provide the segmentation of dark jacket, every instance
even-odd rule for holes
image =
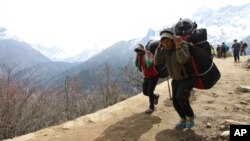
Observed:
[[[173,80],[182,80],[188,78],[188,75],[185,69],[185,68],[184,64],[188,62],[190,57],[189,48],[189,46],[186,41],[182,41],[179,49],[171,49],[171,50],[159,48],[158,47],[155,53],[155,65],[161,64],[163,60],[165,63],[166,61],[166,66],[167,66],[170,77],[172,77]]]
[[[239,52],[240,50],[240,44],[236,42],[236,44],[235,42],[232,46],[234,52]]]

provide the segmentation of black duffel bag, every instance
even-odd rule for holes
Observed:
[[[158,73],[158,77],[160,78],[164,78],[168,77],[169,74],[167,68],[165,64],[158,64],[160,65],[156,65],[155,68]]]

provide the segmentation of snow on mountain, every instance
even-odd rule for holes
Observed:
[[[101,52],[103,50],[100,48],[96,48],[93,50],[94,49],[89,49],[84,51],[80,54],[76,56],[67,58],[63,61],[70,62],[83,62],[89,59],[93,56]]]
[[[247,39],[249,38],[250,34],[250,3],[243,5],[239,6],[233,5],[229,5],[221,8],[217,10],[212,10],[211,8],[203,7],[202,7],[196,11],[193,15],[192,20],[197,22],[198,24],[198,28],[202,28],[203,27],[207,29],[208,37],[208,41],[214,46],[223,42],[225,42],[229,44],[227,45],[231,45],[234,39],[238,39],[239,41],[243,40],[244,41],[248,41]],[[83,51],[83,53],[75,57],[72,57],[65,60],[65,61],[70,62],[82,62],[87,60],[102,51],[100,50],[92,50],[94,49],[90,50]],[[141,43],[145,46],[147,42],[152,39],[156,40],[159,39],[158,30],[149,29],[147,34],[146,36],[139,39],[134,39],[134,43],[132,44]],[[171,21],[171,23],[166,23],[167,27],[170,27],[174,23],[176,22]],[[165,27],[162,27],[162,29],[165,28]]]
[[[233,6],[231,5],[223,7],[218,10],[214,11],[208,8],[203,7],[197,10],[193,15],[193,20],[197,22],[198,24],[198,28],[203,27],[207,28],[208,35],[208,39],[213,45],[220,44],[224,42],[231,44],[232,43],[234,39],[238,39],[238,41],[242,41],[241,40],[245,41],[248,35],[249,37],[250,33],[250,3],[240,6]]]
[[[73,57],[68,54],[60,48],[58,47],[51,47],[49,48],[42,45],[36,44],[30,44],[31,46],[32,47],[41,53],[45,56],[49,58],[49,59],[53,61],[68,62],[83,62],[87,60],[93,56],[99,53],[103,49],[96,47],[94,48],[96,49],[89,49],[85,50],[81,53],[78,55]],[[24,41],[15,36],[10,34],[5,28],[0,26],[0,40],[9,39],[11,39],[24,42]]]
[[[0,26],[0,40],[9,39],[13,39],[19,41],[24,41],[19,38],[15,36],[8,32],[5,28]]]
[[[44,55],[53,61],[64,61],[67,57],[68,59],[69,55],[63,51],[63,50],[58,47],[54,47],[48,48],[41,45],[33,44],[32,43],[32,47],[39,51]]]
[[[84,50],[83,52],[76,56],[73,56],[73,57],[69,55],[60,48],[58,47],[54,47],[48,48],[41,45],[37,45],[33,44],[32,47],[36,49],[42,53],[44,55],[53,61],[68,62],[72,62],[70,63],[77,62],[83,62],[87,60],[93,56],[99,53],[101,50],[100,48],[90,49]]]
[[[191,19],[197,23],[199,28],[206,28],[208,35],[208,41],[214,46],[223,42],[225,42],[229,45],[231,45],[234,39],[238,39],[239,41],[244,40],[242,41],[249,41],[250,35],[250,3],[241,6],[231,5],[223,7],[217,10],[213,10],[206,7],[202,7],[196,11]],[[48,48],[40,45],[31,45],[36,49],[49,58],[54,61],[78,62],[83,62],[87,60],[93,56],[101,52],[103,50],[97,48],[85,50],[80,54],[74,57],[71,57],[61,49],[57,47]],[[143,37],[140,39],[135,39],[135,44],[139,42],[145,45],[149,40],[154,39],[159,39],[158,31],[149,28],[147,36]],[[0,26],[0,39],[10,38],[14,39],[19,40],[18,38],[7,33],[6,29]],[[169,26],[176,22],[171,21],[171,23],[165,23]],[[248,42],[247,43],[250,45],[250,43]]]

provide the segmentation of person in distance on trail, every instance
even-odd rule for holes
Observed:
[[[217,58],[221,58],[222,54],[221,56],[222,52],[221,54],[222,51],[220,50],[222,50],[220,45],[218,44],[216,49],[217,53]]]
[[[153,54],[146,50],[145,50],[143,45],[141,44],[137,44],[134,51],[136,52],[136,57],[135,64],[139,71],[143,72],[144,77],[143,82],[143,86],[142,84],[143,90],[143,94],[149,97],[149,107],[145,112],[146,114],[150,114],[155,111],[155,105],[159,104],[158,103],[159,96],[158,94],[154,94],[154,91],[158,81],[158,75],[156,69],[155,71],[154,59]]]
[[[243,41],[241,41],[240,44],[240,55],[243,56],[241,55],[246,55],[246,53],[247,43],[243,43]]]
[[[216,54],[214,47],[211,45],[211,58],[213,59]]]
[[[226,42],[222,42],[221,49],[222,53],[222,57],[225,58],[226,58],[226,52],[227,52],[229,47],[224,43]]]
[[[184,64],[188,62],[190,57],[189,48],[189,44],[178,36],[174,36],[174,34],[171,29],[165,29],[160,32],[160,34],[161,38],[160,43],[155,53],[155,63],[156,65],[162,62],[159,61],[161,60],[165,60],[168,70],[169,74],[172,79],[172,85],[171,83],[172,88],[173,100],[173,105],[178,114],[180,118],[180,120],[175,126],[175,128],[192,128],[194,125],[194,113],[189,101],[190,93],[194,86],[194,79],[189,77]],[[163,49],[163,51],[159,51]]]
[[[233,44],[232,47],[233,51],[234,61],[237,62],[238,61],[239,63],[240,59],[239,55],[240,49],[240,45],[237,41],[237,39],[235,39]]]

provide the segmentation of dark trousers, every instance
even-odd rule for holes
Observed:
[[[154,91],[158,81],[158,76],[153,76],[155,77],[152,77],[149,79],[144,78],[143,85],[143,94],[149,97],[149,105],[150,103],[149,108],[155,109],[154,108],[154,102],[155,96]]]
[[[226,58],[226,51],[223,50],[222,53],[222,57],[225,58]]]
[[[173,105],[175,109],[181,118],[186,118],[186,116],[191,117],[195,116],[194,115],[194,113],[192,109],[189,101],[190,93],[190,92],[194,86],[194,80],[192,79],[187,79],[183,80],[172,80],[172,85],[173,101]]]
[[[242,49],[240,52],[241,57],[242,55],[246,55],[246,53],[245,49]]]
[[[239,62],[240,58],[239,55],[239,51],[233,51],[234,59],[235,63],[238,59]]]

